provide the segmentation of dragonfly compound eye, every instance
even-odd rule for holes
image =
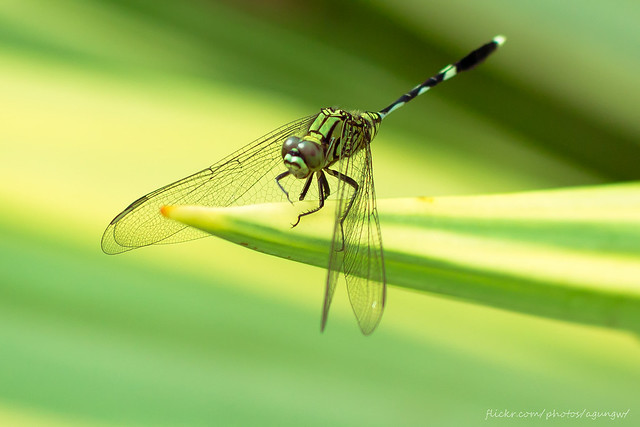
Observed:
[[[303,141],[298,144],[298,149],[308,168],[315,171],[316,170],[321,169],[323,161],[323,153],[322,149],[319,144],[309,141]]]
[[[295,136],[290,136],[292,137],[287,138],[283,144],[281,154],[283,158],[285,157],[287,153],[288,153],[295,148],[297,148],[300,141],[300,138]]]

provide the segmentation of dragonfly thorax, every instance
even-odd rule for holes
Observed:
[[[297,178],[302,179],[309,177],[313,173],[321,169],[324,165],[324,161],[325,157],[324,152],[320,144],[313,141],[300,139],[299,137],[291,136],[283,143],[282,150],[282,155],[285,165],[291,174]]]

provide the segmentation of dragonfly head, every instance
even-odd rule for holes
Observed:
[[[315,142],[301,139],[295,136],[290,136],[283,144],[282,151],[282,155],[285,165],[291,174],[300,179],[306,178],[314,172],[321,169],[323,165],[324,154],[320,145]]]

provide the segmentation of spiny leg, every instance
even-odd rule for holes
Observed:
[[[350,199],[348,204],[342,216],[339,220],[340,228],[341,229],[342,245],[340,251],[344,250],[345,241],[344,236],[343,224],[347,216],[350,211],[355,200],[358,194],[359,186],[357,182],[352,178],[337,171],[332,170],[327,168],[325,170],[326,172],[340,180],[354,188],[354,192]]]
[[[310,187],[311,183],[313,179],[313,175],[312,175],[308,177],[307,180],[299,197],[299,201],[303,201]]]
[[[289,175],[290,175],[291,171],[287,171],[282,173],[275,178],[277,184],[281,190],[286,196],[288,201],[292,204],[294,204],[293,203],[289,197],[289,194],[280,183],[280,180]]]
[[[292,223],[292,228],[298,225],[302,217],[319,211],[324,206],[325,198],[329,196],[329,191],[325,192],[325,190],[329,190],[329,188],[325,175],[322,171],[318,171],[316,174],[318,186],[319,198],[319,206],[311,210],[298,215],[297,221],[293,225]],[[303,194],[301,194],[300,200],[304,199],[303,198]],[[306,194],[306,190],[302,192]],[[307,187],[307,184],[304,185]]]
[[[324,187],[324,195],[325,199],[329,197],[331,193],[331,190],[328,181],[324,176],[323,174],[323,178],[322,183]]]

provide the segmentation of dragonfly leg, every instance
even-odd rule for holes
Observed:
[[[331,193],[331,190],[328,181],[324,175],[323,173],[323,175],[322,184],[324,188],[323,192],[324,196],[325,199],[329,197]]]
[[[350,211],[357,196],[359,191],[359,186],[357,182],[352,178],[337,171],[335,171],[327,168],[323,170],[340,180],[354,188],[354,192],[349,201],[343,215],[339,220],[340,227],[342,240],[342,246],[339,251],[344,250],[345,241],[344,237],[344,233],[343,224]]]
[[[311,183],[313,179],[313,175],[312,175],[308,177],[303,188],[302,192],[301,192],[299,197],[299,201],[303,201],[310,187]]]
[[[311,210],[298,215],[297,221],[292,225],[292,228],[298,225],[302,217],[319,211],[324,205],[325,200],[329,193],[329,186],[323,171],[317,171],[316,174],[318,186],[319,200],[319,206]],[[306,195],[309,186],[310,180],[306,183],[302,194],[300,200],[303,200],[303,196]]]
[[[293,203],[289,197],[289,194],[280,183],[280,180],[290,174],[290,171],[286,171],[279,175],[275,178],[277,184],[281,190],[286,196],[288,201],[292,204],[294,204]]]

